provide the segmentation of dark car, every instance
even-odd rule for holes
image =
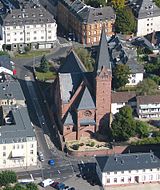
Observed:
[[[55,188],[56,188],[59,183],[60,182],[55,182],[50,185],[51,186]]]
[[[76,190],[74,189],[76,188],[72,187],[68,190]]]

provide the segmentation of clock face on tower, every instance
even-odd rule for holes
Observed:
[[[88,117],[92,115],[92,112],[88,110],[87,109],[84,113],[84,115]]]

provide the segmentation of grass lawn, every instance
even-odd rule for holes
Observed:
[[[43,72],[36,71],[36,73],[35,73],[37,77],[38,80],[43,81],[54,79],[56,78],[56,73],[52,71],[48,71],[47,73],[43,73]]]
[[[27,53],[22,54],[16,53],[15,56],[17,58],[30,58],[36,56],[34,57],[39,56],[41,56],[45,54],[49,54],[50,52],[50,50],[34,50],[36,51],[31,51]]]

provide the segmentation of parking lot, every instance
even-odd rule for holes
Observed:
[[[67,186],[76,188],[74,189],[76,190],[100,190],[100,187],[97,185],[93,186],[91,185],[85,180],[81,178],[79,178],[75,176],[67,180],[63,181],[63,183]],[[42,190],[46,189],[47,190],[54,190],[54,188],[50,186],[48,186],[45,188],[44,188],[40,186],[39,185],[39,189]]]

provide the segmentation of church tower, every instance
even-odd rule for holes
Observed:
[[[96,105],[96,126],[97,126],[96,130],[99,130],[101,126],[109,126],[109,121],[111,110],[111,87],[112,75],[112,71],[109,53],[108,49],[108,45],[106,37],[105,29],[103,28],[102,30],[100,43],[99,45],[99,49],[97,55],[95,73],[95,85]]]

